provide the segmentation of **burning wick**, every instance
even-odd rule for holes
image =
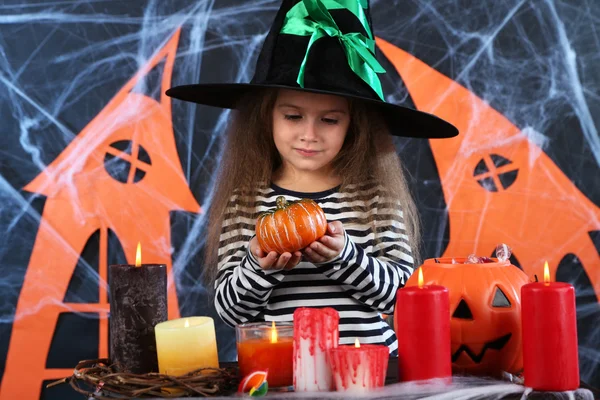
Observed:
[[[544,267],[544,283],[545,285],[549,285],[550,279],[549,268],[548,263],[546,260]]]
[[[424,282],[423,276],[422,269],[423,268],[419,267],[418,272],[418,287],[421,288],[423,287],[423,280]]]
[[[187,328],[189,327],[189,321],[186,317],[184,327]]]
[[[271,343],[277,343],[278,339],[277,329],[276,329],[275,325],[275,321],[272,321],[271,336]]]
[[[355,348],[360,348],[360,343],[357,337],[355,340]]]
[[[135,265],[136,267],[140,267],[141,265],[141,244],[142,243],[138,242],[136,253],[136,260]]]

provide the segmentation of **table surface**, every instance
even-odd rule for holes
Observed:
[[[538,392],[530,392],[526,399],[559,399],[563,398],[568,399],[587,399],[591,398],[589,394],[591,393],[594,399],[600,399],[600,391],[592,387],[581,381],[579,390],[575,392],[573,397],[569,397],[568,393],[563,394]],[[284,399],[301,398],[305,400],[311,399],[338,398],[346,398],[349,396],[337,395],[337,397],[334,393],[322,394],[295,393],[273,393],[269,392],[268,398],[273,399]],[[392,356],[389,360],[386,382],[386,385],[392,385],[397,384],[398,374],[398,359]],[[410,394],[399,393],[391,395],[383,392],[381,396],[366,396],[366,398],[381,399],[390,399],[394,398],[403,399],[416,399],[426,397],[435,393],[428,394],[422,393],[422,397],[414,393]],[[522,399],[522,393],[515,393],[511,394],[498,394],[493,396],[496,399]],[[494,381],[488,380],[486,385],[490,386],[496,384],[510,384],[510,382],[498,380]],[[222,363],[221,367],[235,367],[238,363]],[[476,393],[471,397],[464,398],[487,398],[485,397],[477,397]],[[437,391],[436,394],[441,396],[444,392]],[[448,391],[444,394],[451,395]],[[444,397],[449,399],[454,397]],[[491,394],[488,398],[492,398]]]

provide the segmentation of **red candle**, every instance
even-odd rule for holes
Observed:
[[[293,325],[287,324],[276,327],[274,321],[269,328],[263,323],[246,324],[238,326],[238,338],[237,342],[238,358],[238,364],[241,376],[244,377],[255,371],[263,371],[268,370],[267,379],[269,387],[285,387],[293,385]]]
[[[573,286],[567,283],[557,282],[550,282],[547,261],[544,268],[544,282],[529,283],[521,287],[524,376],[525,386],[542,391],[563,391],[576,390],[580,383],[578,357],[575,292]]]
[[[322,309],[310,308],[297,308],[294,313],[294,354],[293,358],[294,370],[294,391],[299,392],[312,392],[329,391],[333,389],[333,380],[329,356],[329,350],[338,346],[339,340],[339,314],[335,309],[327,307]]]
[[[329,355],[336,391],[351,393],[366,393],[371,389],[383,387],[385,383],[389,357],[389,350],[387,346],[383,345],[360,345],[358,338],[354,346],[341,346],[329,350]]]
[[[404,287],[398,290],[396,304],[396,313],[402,320],[402,327],[397,331],[399,359],[399,381],[408,381],[423,380],[435,378],[446,378],[449,383],[451,379],[451,346],[449,292],[447,288],[439,285],[423,285],[423,278],[421,269],[419,267],[418,286]]]

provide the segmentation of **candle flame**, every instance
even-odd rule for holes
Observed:
[[[271,336],[271,343],[277,343],[278,339],[278,335],[277,330],[275,325],[275,321],[272,321]]]
[[[142,243],[138,242],[136,253],[136,258],[135,265],[136,267],[140,267],[141,265],[141,244]]]
[[[420,266],[418,269],[418,287],[421,288],[423,287],[423,280],[424,282],[422,269]]]
[[[187,328],[189,327],[189,321],[186,317],[184,327]]]
[[[549,270],[548,261],[546,261],[544,267],[544,281],[545,285],[548,285],[550,281],[550,277]]]
[[[360,343],[357,337],[355,340],[355,346],[356,348],[360,348]]]

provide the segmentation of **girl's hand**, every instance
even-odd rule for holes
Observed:
[[[294,268],[300,261],[302,257],[302,253],[298,250],[293,254],[286,252],[280,255],[274,251],[269,252],[268,254],[263,251],[258,244],[256,237],[253,237],[249,244],[250,250],[257,260],[260,266],[264,270],[271,270],[275,269],[280,270],[284,269],[287,270]]]
[[[329,261],[337,257],[341,252],[344,246],[345,232],[342,223],[338,221],[335,221],[328,223],[327,230],[324,236],[312,243],[303,250],[304,259],[313,263],[321,263]]]

